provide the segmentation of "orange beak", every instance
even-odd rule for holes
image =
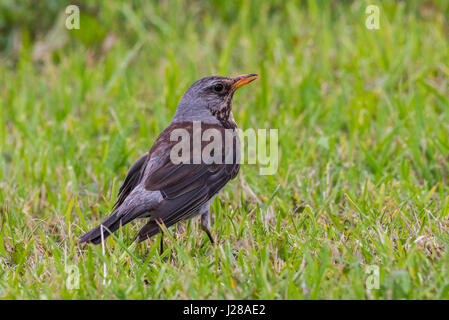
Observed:
[[[251,82],[257,79],[258,77],[258,75],[253,73],[254,74],[251,74],[241,75],[234,78],[235,82],[233,85],[234,90]]]

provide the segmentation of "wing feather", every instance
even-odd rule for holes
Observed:
[[[133,189],[138,185],[142,178],[144,169],[149,159],[148,155],[150,154],[146,153],[139,158],[129,169],[124,181],[118,192],[118,198],[115,203],[113,207],[115,209],[119,207],[124,201]]]
[[[164,198],[158,207],[152,213],[153,220],[143,227],[137,237],[141,241],[159,232],[159,228],[154,220],[162,221],[167,228],[182,220],[190,218],[198,212],[199,208],[207,202],[227,184],[229,180],[234,179],[239,170],[239,165],[234,156],[234,163],[226,164],[208,164],[204,163],[196,164],[174,164],[169,158],[170,154],[167,150],[167,135],[169,132],[165,134],[163,132],[159,138],[165,139],[165,143],[156,141],[150,153],[150,156],[155,155],[162,157],[158,160],[159,165],[152,166],[144,182],[146,190],[159,190]],[[191,130],[191,126],[186,123],[183,127]],[[176,142],[170,144],[169,150]],[[217,130],[225,130],[221,126]],[[235,152],[236,146],[234,142],[233,148]],[[159,151],[159,148],[164,149],[164,152]],[[223,142],[223,156],[225,145]],[[211,126],[206,126],[205,130]],[[170,130],[170,126],[166,129]]]

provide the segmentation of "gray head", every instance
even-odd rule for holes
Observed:
[[[175,114],[171,122],[196,121],[201,121],[207,123],[223,123],[223,121],[228,121],[230,116],[232,117],[232,99],[235,92],[238,88],[257,79],[257,74],[248,74],[235,77],[209,76],[196,81],[190,86],[183,96],[179,103]]]

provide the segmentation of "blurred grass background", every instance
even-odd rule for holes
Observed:
[[[448,184],[449,162],[449,2],[442,1],[107,1],[1,1],[0,12],[0,299],[79,298],[207,299],[211,298],[272,299],[374,299],[449,298],[449,193]],[[234,99],[234,117],[241,128],[279,128],[280,160],[277,174],[260,177],[257,166],[243,165],[239,175],[213,204],[216,246],[211,246],[195,220],[173,228],[163,256],[158,255],[158,238],[129,249],[139,223],[132,224],[107,241],[105,255],[100,247],[78,247],[77,238],[108,214],[127,169],[142,154],[148,150],[160,131],[168,124],[184,91],[195,79],[214,74],[231,76],[251,72],[260,73],[260,79],[239,92]],[[79,6],[81,13],[80,30],[65,29],[65,7],[71,3]],[[367,30],[365,8],[372,3],[380,8],[380,30]],[[379,266],[379,289],[367,290],[367,266]],[[79,289],[70,289],[72,266],[79,271]]]

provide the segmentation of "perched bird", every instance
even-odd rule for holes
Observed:
[[[201,225],[212,243],[214,243],[210,230],[210,206],[213,200],[228,181],[235,178],[240,168],[240,145],[238,135],[234,135],[230,143],[225,143],[226,130],[237,128],[232,112],[232,100],[236,89],[256,79],[256,73],[233,77],[209,76],[196,81],[190,86],[181,99],[170,124],[159,136],[149,152],[140,157],[130,168],[120,189],[112,214],[98,226],[80,237],[80,243],[87,242],[98,244],[113,232],[137,218],[147,218],[148,222],[136,236],[137,241],[142,241],[162,232],[161,225],[168,227],[201,214]],[[195,161],[195,153],[192,147],[194,145],[195,127],[198,123],[202,134],[210,128],[221,134],[221,159],[226,160],[225,155],[232,155],[231,161],[216,161],[211,163],[202,159]],[[190,151],[185,161],[174,163],[171,151],[179,141],[172,139],[172,134],[181,130],[189,134]],[[202,138],[200,144],[203,151],[206,143]],[[163,243],[161,238],[161,251]]]

